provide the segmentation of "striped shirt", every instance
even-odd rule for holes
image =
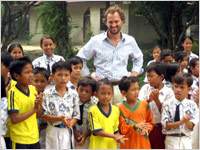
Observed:
[[[79,52],[77,56],[81,57],[83,61],[83,70],[82,75],[85,76],[89,74],[90,74],[88,67],[86,66],[86,62],[92,58],[94,58],[94,66],[96,69],[96,77],[100,78],[104,78],[106,77],[110,80],[119,80],[124,76],[130,76],[131,73],[127,71],[127,66],[129,57],[131,57],[133,63],[133,67],[131,71],[132,72],[142,73],[143,71],[142,67],[143,63],[143,54],[137,44],[134,38],[131,36],[122,33],[122,38],[116,47],[113,45],[107,36],[107,32],[100,34],[93,37],[91,39]]]

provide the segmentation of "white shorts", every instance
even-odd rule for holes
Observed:
[[[170,136],[166,136],[165,141],[165,149],[192,149],[192,141],[191,137],[185,136],[178,137]]]
[[[113,98],[111,100],[111,104],[117,106],[118,107],[121,103],[122,105],[122,103],[125,99],[126,98],[122,95],[118,85],[114,85],[116,86],[113,86],[114,92]]]
[[[55,127],[53,126],[48,124],[46,132],[46,149],[70,149],[74,147],[74,140],[73,131],[71,129],[65,128],[61,128]]]

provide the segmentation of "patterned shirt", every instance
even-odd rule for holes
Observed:
[[[127,67],[129,56],[132,58],[133,64],[132,72],[138,72],[139,74],[143,72],[142,66],[143,64],[143,54],[137,44],[134,38],[131,36],[122,33],[122,38],[116,47],[114,46],[113,45],[107,36],[107,32],[100,34],[93,37],[91,39],[79,52],[77,55],[83,59],[83,70],[82,75],[85,76],[91,73],[86,65],[86,62],[92,58],[94,58],[94,65],[96,69],[96,77],[100,78],[104,78],[106,77],[110,80],[119,80],[124,76],[128,76],[132,73],[128,72]]]
[[[84,133],[88,133],[90,130],[88,115],[88,110],[89,112],[90,107],[96,104],[97,104],[97,100],[93,95],[88,102],[84,104],[83,109],[82,125],[79,125],[77,122],[75,126],[77,130],[78,130]],[[79,106],[83,105],[83,104],[80,100],[79,102]]]
[[[172,128],[168,130],[165,130],[166,124],[168,122],[174,122],[176,107],[176,106],[180,104],[179,108],[180,120],[186,115],[189,113],[190,113],[190,121],[194,123],[195,124],[197,124],[199,120],[199,111],[197,106],[195,102],[187,99],[185,97],[185,99],[181,101],[177,100],[175,97],[163,103],[162,110],[162,117],[161,122],[163,126],[163,134],[170,134],[183,133],[188,136],[189,136],[192,134],[192,130],[189,129],[186,124],[181,125],[176,128]]]
[[[159,92],[159,99],[162,104],[165,100],[166,101],[172,97],[174,97],[174,93],[171,89],[164,85],[164,86]],[[156,124],[161,122],[161,113],[160,113],[158,108],[154,100],[152,100],[149,104],[152,112],[153,118],[153,122]],[[151,93],[154,88],[149,85],[150,84],[146,84],[141,88],[138,99],[143,100],[148,100],[149,98],[150,93]]]
[[[192,75],[193,79],[193,82],[191,91],[189,93],[191,97],[189,98],[194,101],[195,99],[194,100],[196,93],[197,89],[198,91],[199,85],[199,79],[196,77]]]
[[[44,100],[42,105],[43,109],[43,116],[49,114],[55,116],[60,116],[65,115],[67,119],[68,118],[73,119],[71,118],[80,119],[80,113],[78,101],[79,101],[78,95],[74,91],[69,88],[68,87],[68,91],[65,93],[64,97],[61,97],[58,93],[55,87],[55,86],[50,89],[45,90],[44,93],[43,100]],[[57,125],[62,123],[62,121],[57,121],[59,122],[47,122],[52,125]]]
[[[1,135],[5,135],[7,130],[7,127],[8,117],[9,119],[8,114],[8,99],[6,97],[2,97],[1,100],[1,123],[0,121],[1,129]]]
[[[54,63],[63,60],[61,61],[65,61],[63,57],[58,55],[54,55],[53,53],[52,57],[49,58],[47,55],[43,54],[43,56],[36,58],[32,63],[34,68],[39,67],[41,67],[47,69],[47,66],[49,63],[50,67],[50,71],[52,71],[52,67]]]

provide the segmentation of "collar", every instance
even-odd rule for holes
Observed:
[[[56,86],[54,86],[53,88],[52,86],[52,91],[51,91],[53,95],[59,95],[59,94],[56,89]],[[67,90],[67,91],[64,96],[65,97],[66,93],[67,95],[71,93],[69,90],[71,89],[66,86]]]
[[[53,61],[54,55],[53,53],[51,57],[49,57],[44,53],[43,52],[43,57],[44,57],[46,61]]]
[[[182,105],[188,101],[188,99],[186,98],[181,101],[180,101],[175,98],[175,104],[177,105],[181,104]]]
[[[108,35],[107,37],[108,31],[107,29],[107,31],[103,33],[103,40],[109,40]],[[121,41],[125,41],[125,35],[124,32],[123,34],[121,30],[120,32],[122,36]]]
[[[107,118],[110,116],[111,112],[111,104],[109,102],[109,110],[108,114],[105,113],[101,107],[99,102],[98,101],[97,106],[102,114]]]
[[[18,85],[19,84],[14,85],[16,86],[16,88],[28,97],[29,97],[30,93],[29,86],[28,87],[28,92],[27,93],[21,89]]]

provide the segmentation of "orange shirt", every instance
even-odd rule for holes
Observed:
[[[133,108],[129,107],[124,101],[120,106],[119,104],[120,116],[119,120],[120,122],[120,126],[119,124],[120,131],[123,136],[124,134],[126,139],[127,138],[129,139],[125,141],[125,145],[121,144],[120,143],[120,148],[123,149],[151,149],[150,143],[149,139],[147,135],[141,135],[139,134],[140,130],[137,129],[135,125],[138,123],[143,122],[145,119],[147,124],[148,123],[152,125],[152,127],[149,132],[153,129],[153,123],[152,114],[149,105],[146,101],[141,101],[139,99],[135,107]]]

